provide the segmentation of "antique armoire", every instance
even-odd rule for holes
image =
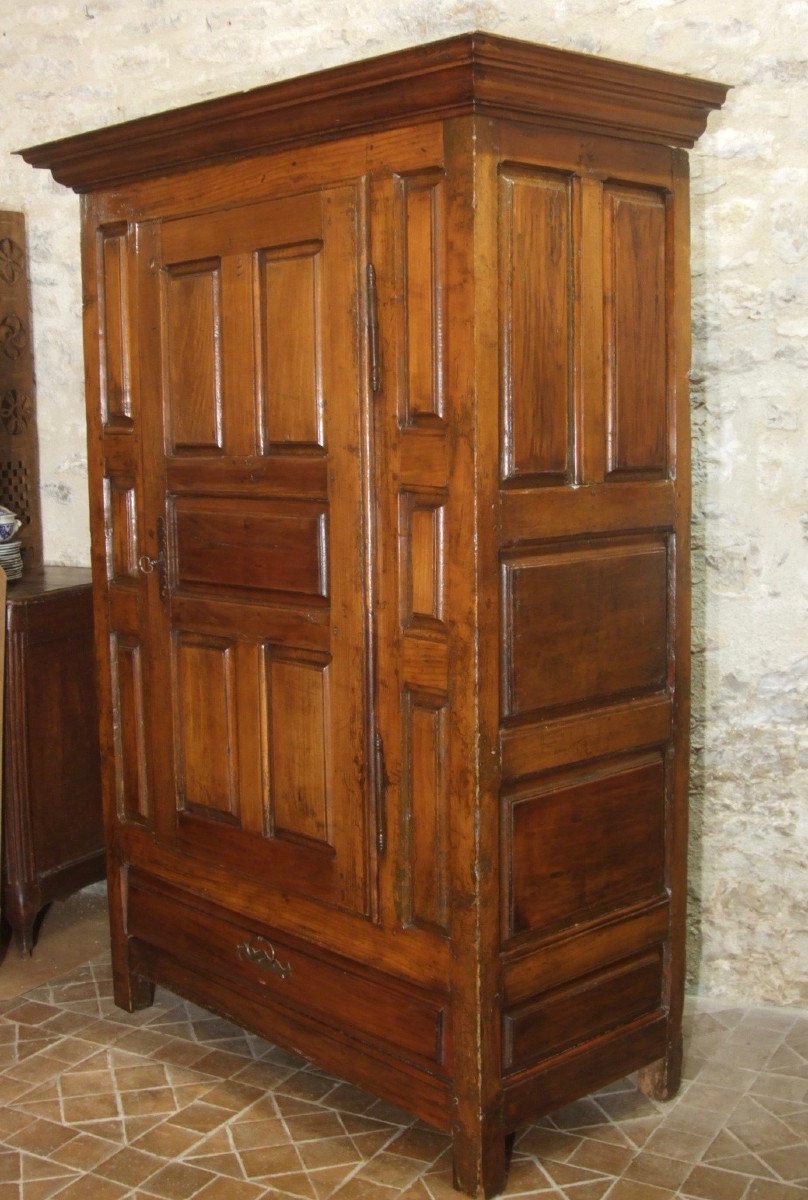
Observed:
[[[83,194],[83,270],[94,568],[116,999],[127,1010],[149,1005],[155,980],[298,1051],[453,1133],[456,1185],[470,1194],[492,1196],[504,1183],[507,1135],[527,1120],[640,1067],[642,1088],[662,1098],[678,1086],[683,975],[688,727],[688,182],[686,153],[727,91],[714,84],[476,32],[24,150],[25,159]]]

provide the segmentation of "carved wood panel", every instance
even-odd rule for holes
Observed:
[[[39,483],[39,452],[36,423],[35,382],[27,262],[27,246],[24,214],[3,210],[0,214],[0,504],[13,510],[23,524],[14,539],[20,541],[25,573],[42,564],[42,534]]]

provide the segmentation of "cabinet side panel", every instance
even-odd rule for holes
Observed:
[[[26,689],[29,813],[36,850],[36,870],[43,875],[87,856],[89,850],[97,850],[102,840],[96,704],[89,621],[83,629],[71,628],[55,603],[51,627],[57,632],[61,621],[63,636],[40,640],[32,637],[26,653]],[[68,819],[58,820],[59,813],[68,814]]]
[[[610,476],[626,472],[664,473],[666,466],[667,432],[668,353],[666,298],[667,242],[667,206],[664,192],[610,184],[604,191],[605,362],[608,433],[608,470]]]
[[[573,397],[573,313],[572,178],[567,175],[506,167],[501,175],[499,192],[502,386],[503,419],[502,444],[502,476],[507,480],[535,478],[537,482],[556,483],[567,478],[571,470]]]
[[[504,371],[499,399],[504,429],[516,429],[534,456],[531,472],[504,479],[500,488],[501,652],[501,924],[504,1002],[502,1028],[507,1095],[541,1096],[541,1079],[574,1079],[580,1095],[618,1066],[618,1046],[637,1045],[635,1064],[664,1041],[660,1032],[668,1018],[672,871],[675,849],[674,703],[681,685],[678,504],[671,468],[676,459],[674,290],[671,243],[674,167],[673,153],[638,146],[630,154],[608,138],[583,139],[572,131],[538,134],[505,123],[500,128],[500,179],[528,180],[533,210],[556,232],[561,211],[549,204],[546,180],[566,180],[573,299],[557,304],[561,279],[557,246],[551,237],[532,239],[537,260],[520,276],[520,305],[500,305],[500,348],[505,364],[527,314],[540,312],[555,295],[554,324],[566,313],[573,386],[542,386],[540,403],[526,403],[516,421],[514,379]],[[536,450],[553,429],[560,449],[562,429],[573,429],[568,473],[539,471]],[[525,379],[534,379],[547,354],[529,359]],[[513,274],[523,258],[515,253],[500,268]],[[506,297],[514,288],[506,276],[499,284]]]
[[[508,827],[512,871],[507,935],[511,936],[529,931],[552,931],[568,928],[625,904],[665,897],[664,844],[665,798],[665,763],[658,752],[644,759],[612,762],[608,766],[554,774],[510,797]]]
[[[664,538],[650,537],[634,543],[616,539],[584,541],[542,555],[505,562],[505,582],[508,652],[504,666],[508,715],[517,716],[561,706],[583,704],[624,694],[663,688],[667,666],[667,549]]]

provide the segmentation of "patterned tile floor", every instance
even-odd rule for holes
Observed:
[[[163,990],[150,1010],[129,1016],[114,1007],[106,958],[80,967],[61,980],[0,1003],[0,1200],[146,1200],[251,1200],[289,1196],[309,1200],[453,1200],[447,1138],[396,1109]],[[592,1200],[661,1200],[687,1196],[700,1200],[789,1200],[808,1196],[808,1013],[792,1010],[700,1009],[689,1012],[686,1081],[680,1096],[667,1106],[645,1099],[627,1079],[554,1114],[517,1136],[506,1195]]]

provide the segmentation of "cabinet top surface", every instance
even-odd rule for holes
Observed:
[[[50,170],[56,180],[80,192],[111,188],[135,180],[233,158],[416,123],[477,113],[670,145],[689,146],[702,134],[710,111],[722,105],[728,89],[722,84],[484,33],[469,33],[111,126],[18,151],[29,164]]]
[[[7,598],[7,605],[32,602],[53,593],[86,590],[91,587],[91,572],[89,568],[57,566],[47,566],[27,573],[21,579],[9,584]]]

